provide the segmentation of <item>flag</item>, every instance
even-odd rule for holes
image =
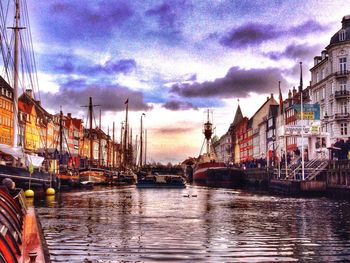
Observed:
[[[281,115],[283,112],[283,101],[280,85],[280,80],[279,82],[279,105]]]
[[[302,69],[302,62],[300,62],[300,80],[299,91],[300,95],[303,89],[303,84]]]
[[[125,104],[128,104],[129,100],[127,97],[127,101],[126,99]]]

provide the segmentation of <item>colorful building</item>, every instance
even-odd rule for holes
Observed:
[[[12,146],[13,144],[13,90],[9,84],[0,76],[0,144],[4,144]]]

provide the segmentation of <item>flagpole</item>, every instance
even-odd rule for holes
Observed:
[[[287,144],[286,129],[285,109],[283,106],[283,102],[282,95],[281,91],[280,86],[281,81],[279,81],[279,86],[280,98],[281,110],[284,126],[284,139],[285,156],[285,179],[289,178],[288,177],[288,168],[287,151]]]
[[[301,127],[302,125],[301,133],[302,145],[301,149],[301,153],[302,175],[302,180],[306,179],[305,178],[304,163],[304,133],[303,116],[303,102],[302,87],[303,83],[302,82],[302,62],[300,62],[300,85],[299,89],[300,93],[301,109]]]

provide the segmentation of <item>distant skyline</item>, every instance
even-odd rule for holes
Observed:
[[[92,95],[94,103],[101,104],[102,116],[102,125],[105,131],[115,121],[117,129],[116,136],[119,141],[120,123],[124,120],[125,100],[129,98],[130,119],[134,135],[139,133],[141,113],[145,112],[144,126],[148,131],[148,161],[156,161],[177,163],[190,156],[198,156],[203,141],[202,128],[206,108],[213,109],[214,124],[218,136],[224,135],[233,119],[239,97],[243,116],[251,117],[272,92],[278,100],[278,83],[280,79],[284,99],[288,90],[299,84],[299,61],[303,61],[304,88],[310,81],[309,69],[313,64],[313,57],[318,55],[329,43],[330,39],[341,27],[341,17],[350,14],[349,1],[188,1],[184,0],[166,1],[127,1],[105,0],[97,1],[59,0],[41,1],[27,0],[40,87],[42,105],[52,113],[59,112],[60,104],[65,114],[71,112],[73,116],[86,120],[87,111],[79,106],[88,104],[88,98]]]

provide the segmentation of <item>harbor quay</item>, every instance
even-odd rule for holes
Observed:
[[[295,3],[291,1],[136,1],[114,0],[107,1],[81,0],[59,1],[1,0],[0,5],[0,188],[0,263],[30,263],[199,262],[350,262],[350,70],[350,14],[341,14],[349,6],[340,1],[322,1],[312,0]]]

